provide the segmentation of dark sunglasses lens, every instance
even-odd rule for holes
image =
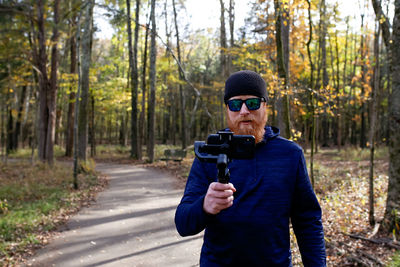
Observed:
[[[228,106],[231,111],[240,111],[241,107],[243,103],[243,101],[239,99],[235,99],[233,100],[229,100],[228,102]]]
[[[247,99],[245,102],[248,109],[251,110],[256,110],[260,108],[261,99],[259,98],[250,98],[252,99]]]

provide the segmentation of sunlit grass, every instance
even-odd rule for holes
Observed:
[[[32,149],[30,148],[19,148],[18,150],[10,152],[9,157],[13,158],[24,159],[28,159],[32,157]],[[55,145],[54,148],[54,156],[57,157],[61,157],[65,155],[65,149],[57,145]],[[33,152],[33,159],[37,159],[38,157],[37,150],[36,148]]]

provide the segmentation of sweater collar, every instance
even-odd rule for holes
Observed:
[[[277,127],[271,126],[266,126],[265,129],[264,137],[262,141],[256,144],[256,146],[259,146],[265,144],[269,141],[275,138],[280,135],[280,131]]]

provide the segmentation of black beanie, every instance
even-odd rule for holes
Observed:
[[[242,95],[252,95],[262,97],[266,100],[268,99],[266,88],[266,84],[264,80],[258,73],[248,70],[244,70],[242,71],[236,72],[230,75],[230,77],[226,80],[225,85],[225,90],[224,99],[225,105],[231,97]]]

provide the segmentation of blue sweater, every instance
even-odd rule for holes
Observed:
[[[215,215],[206,214],[203,210],[203,201],[210,183],[216,181],[217,170],[214,163],[204,163],[195,158],[190,172],[183,197],[176,211],[175,222],[179,234],[183,236],[195,235],[205,229],[204,240],[201,253],[200,266],[292,266],[291,259],[289,225],[291,221],[300,250],[304,266],[326,266],[325,246],[320,207],[310,182],[302,149],[296,144],[279,136],[279,129],[267,126],[263,141],[256,146],[255,158],[247,160],[233,160],[228,166],[230,173],[230,181],[236,189],[233,206]]]

